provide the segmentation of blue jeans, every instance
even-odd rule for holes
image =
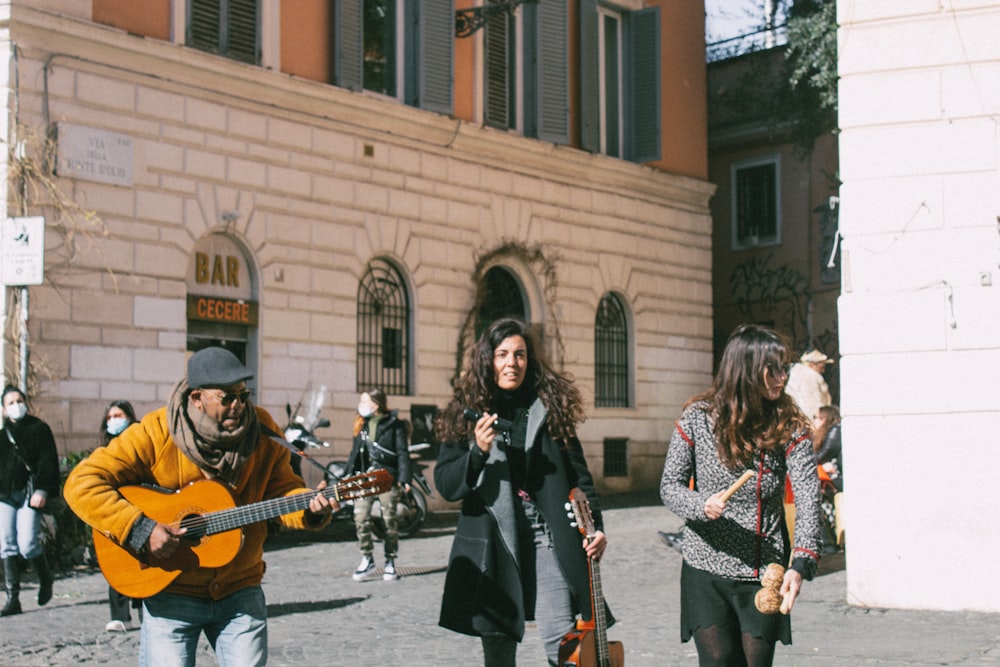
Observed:
[[[43,554],[43,545],[39,539],[41,524],[41,513],[28,505],[29,497],[25,491],[12,493],[10,500],[16,507],[4,502],[0,502],[0,558],[12,558],[20,555],[30,560]]]
[[[195,665],[199,639],[202,631],[215,651],[220,667],[249,667],[266,665],[267,659],[267,618],[265,598],[261,586],[251,586],[219,600],[204,599],[169,593],[161,593],[144,600],[143,615],[140,638],[139,667],[191,667]]]

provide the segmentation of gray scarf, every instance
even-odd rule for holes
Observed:
[[[244,465],[257,446],[260,434],[260,427],[254,406],[248,402],[242,414],[240,426],[232,432],[222,431],[215,420],[200,410],[188,404],[188,388],[186,379],[182,379],[173,388],[168,404],[169,434],[178,448],[212,478],[218,478],[234,485]]]

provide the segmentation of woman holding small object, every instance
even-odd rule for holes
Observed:
[[[788,354],[785,342],[772,330],[754,325],[741,325],[730,335],[711,389],[687,401],[672,436],[661,481],[661,497],[668,508],[685,520],[681,582],[681,641],[695,640],[701,667],[742,665],[764,667],[772,665],[776,641],[791,644],[790,612],[804,580],[810,580],[816,572],[820,549],[819,482],[808,430],[808,421],[784,390]],[[769,564],[788,565],[779,583],[780,614],[759,611],[753,602]],[[786,474],[791,480],[796,503],[795,544],[790,546],[783,505]]]
[[[600,559],[607,545],[595,489],[575,428],[583,420],[582,397],[572,380],[552,369],[541,355],[527,324],[507,317],[491,324],[473,348],[468,371],[457,381],[453,399],[437,419],[435,436],[442,445],[434,472],[436,486],[446,500],[463,502],[449,561],[439,625],[452,630],[481,638],[486,667],[513,667],[527,620],[535,619],[549,664],[557,665],[561,639],[573,628],[577,612],[587,619],[591,616],[588,559]],[[566,514],[565,505],[574,486],[586,494],[593,514],[595,535],[583,539]]]

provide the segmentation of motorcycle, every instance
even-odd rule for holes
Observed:
[[[428,512],[427,497],[433,494],[424,472],[427,464],[423,462],[421,452],[431,447],[429,443],[411,444],[408,448],[411,464],[411,476],[410,489],[401,491],[397,507],[397,527],[400,538],[409,537],[417,533],[427,517]],[[384,539],[386,532],[379,499],[375,497],[372,512],[372,532],[377,539]],[[333,461],[327,467],[327,482],[332,483],[340,480],[348,473],[345,469],[346,462]]]
[[[316,428],[327,428],[331,424],[329,419],[320,416],[328,396],[328,389],[322,385],[317,390],[307,388],[293,412],[290,404],[286,404],[287,424],[283,432],[284,439],[299,451],[300,455],[291,455],[291,467],[296,474],[302,477],[302,463],[304,459],[321,471],[327,481],[330,481],[326,468],[311,458],[306,450],[313,449],[329,448],[331,444],[318,438],[314,433]],[[353,519],[353,502],[345,499],[333,517],[334,520],[343,519]],[[305,404],[305,414],[299,414]]]

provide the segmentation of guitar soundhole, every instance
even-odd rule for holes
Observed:
[[[187,515],[181,521],[181,526],[187,529],[185,539],[194,542],[199,542],[206,534],[208,522],[202,515]]]

